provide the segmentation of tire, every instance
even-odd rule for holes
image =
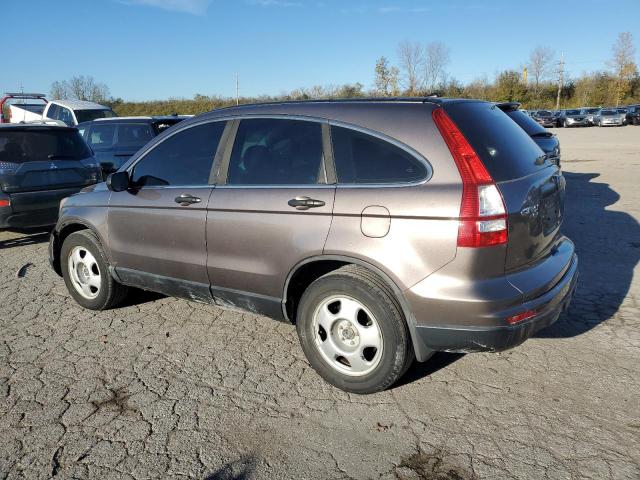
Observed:
[[[347,265],[318,278],[304,291],[299,306],[296,321],[296,327],[303,351],[311,365],[327,382],[345,391],[360,394],[368,394],[384,390],[394,384],[407,370],[415,359],[409,331],[400,306],[393,292],[383,280],[365,268],[355,265]]]
[[[569,127],[566,120],[564,122],[564,126],[565,128],[569,128]]]
[[[63,242],[60,258],[62,274],[66,285],[69,292],[76,302],[85,308],[93,310],[105,310],[117,306],[127,296],[128,288],[116,282],[110,274],[106,254],[96,234],[90,230],[83,230],[70,234]]]

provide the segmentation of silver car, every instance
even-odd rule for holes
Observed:
[[[607,126],[621,126],[625,125],[626,121],[626,113],[621,113],[615,109],[603,109],[598,116],[596,124],[600,127]]]
[[[579,127],[590,126],[590,122],[587,115],[583,114],[581,110],[575,109],[571,110],[566,110],[564,114],[563,126],[568,128],[569,127]]]
[[[589,126],[592,126],[597,124],[598,116],[601,109],[599,108],[583,108],[580,110],[580,114],[585,115]]]

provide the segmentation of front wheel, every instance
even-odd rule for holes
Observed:
[[[414,360],[414,354],[408,329],[400,306],[392,291],[380,278],[363,267],[348,265],[325,275],[312,283],[303,294],[299,305],[296,325],[299,338],[304,352],[311,365],[326,381],[345,391],[363,394],[373,393],[388,388],[402,376]]]
[[[89,230],[82,230],[71,234],[64,240],[60,256],[63,277],[68,290],[71,295],[77,303],[86,308],[94,310],[104,310],[117,306],[125,297],[127,293],[127,287],[117,283],[109,273],[107,258],[103,248],[96,234]]]

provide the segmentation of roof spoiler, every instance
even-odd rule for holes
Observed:
[[[496,106],[502,110],[506,112],[507,111],[513,111],[518,110],[521,104],[518,102],[504,102],[500,103],[496,103]]]

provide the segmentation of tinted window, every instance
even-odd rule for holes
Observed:
[[[62,121],[68,125],[73,125],[73,118],[72,114],[70,110],[64,107],[60,107],[60,110],[58,115],[58,119]]]
[[[7,163],[23,163],[33,161],[68,160],[79,160],[91,157],[91,152],[76,129],[35,129],[23,130],[3,129],[0,133],[0,162]]]
[[[89,110],[76,110],[75,113],[78,123],[86,122],[100,118],[109,118],[116,117],[116,114],[112,110],[108,109],[91,109]]]
[[[370,135],[346,128],[332,126],[331,132],[338,182],[343,183],[393,183],[418,181],[424,179],[428,173],[425,165],[403,149],[386,141]]]
[[[88,141],[89,145],[95,150],[105,150],[110,148],[113,144],[116,127],[115,125],[94,125],[89,129]]]
[[[47,111],[47,117],[51,119],[58,119],[59,106],[56,104],[51,104],[48,110]]]
[[[227,183],[231,185],[300,184],[312,184],[317,182],[323,156],[321,125],[319,123],[294,120],[262,119],[241,120],[231,155]]]
[[[503,181],[523,177],[549,165],[544,162],[544,153],[528,135],[500,109],[490,104],[481,102],[462,102],[448,104],[445,108],[450,117],[454,121],[480,157],[484,164],[495,181]]]
[[[148,124],[118,124],[118,136],[117,145],[125,147],[141,147],[154,137],[151,126]]]
[[[169,185],[192,186],[208,184],[211,169],[216,150],[224,128],[224,122],[215,122],[192,127],[172,135],[157,145],[135,165],[132,175],[133,183],[140,187],[148,185],[163,186]]]
[[[525,114],[519,110],[512,110],[505,113],[518,124],[528,135],[532,136],[546,134],[548,133],[546,129],[541,126],[535,121],[530,117]]]

